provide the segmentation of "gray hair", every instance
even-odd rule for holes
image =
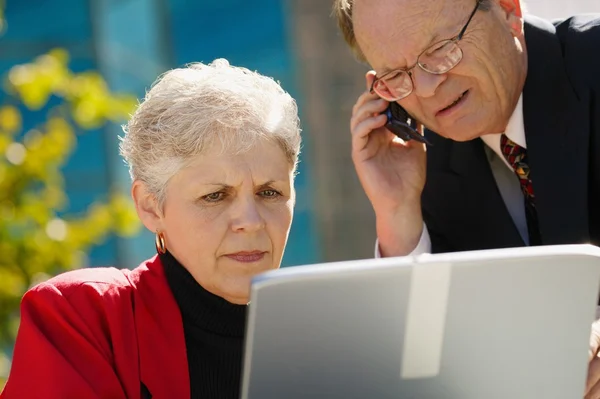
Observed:
[[[128,165],[132,180],[142,180],[161,205],[164,201],[167,182],[189,162],[216,142],[222,144],[222,151],[239,153],[249,150],[261,139],[277,143],[285,153],[294,172],[297,165],[301,142],[297,104],[293,98],[273,79],[241,67],[231,66],[226,59],[216,59],[211,64],[194,63],[167,72],[156,80],[127,124],[122,127],[125,134],[121,139],[120,152]]]

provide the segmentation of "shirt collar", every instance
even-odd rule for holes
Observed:
[[[523,99],[523,94],[521,94],[517,104],[509,120],[504,134],[511,140],[520,146],[526,149],[527,148],[524,128],[523,109],[522,101]],[[490,134],[482,135],[481,138],[487,146],[491,149],[510,167],[502,154],[500,147],[500,137],[502,133]]]

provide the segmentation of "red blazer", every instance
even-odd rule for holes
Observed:
[[[80,398],[140,399],[142,382],[154,398],[190,398],[190,386],[184,334],[180,311],[168,285],[160,259],[156,256],[133,270],[118,270],[114,268],[92,268],[67,272],[35,287],[24,295],[21,306],[21,323],[16,342],[11,372],[0,399],[61,399]]]

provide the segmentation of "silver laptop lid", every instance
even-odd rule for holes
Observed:
[[[560,399],[582,397],[587,371],[587,355],[591,323],[594,318],[600,282],[600,248],[586,245],[570,245],[467,252],[399,258],[375,259],[285,268],[258,276],[253,282],[248,318],[242,389],[242,399],[287,398],[429,398],[433,399],[530,398]]]

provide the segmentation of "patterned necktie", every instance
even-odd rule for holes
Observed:
[[[537,212],[535,206],[535,197],[532,182],[529,176],[530,172],[527,155],[527,150],[511,140],[504,134],[502,134],[500,144],[502,153],[509,164],[517,176],[524,196],[525,207],[530,245],[541,245],[542,243],[538,223]]]

